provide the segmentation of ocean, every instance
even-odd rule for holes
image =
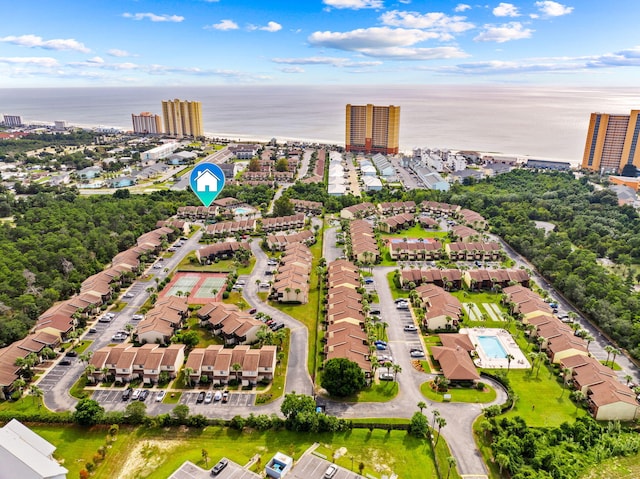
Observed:
[[[577,165],[582,158],[590,112],[629,113],[630,109],[639,108],[637,88],[536,87],[526,86],[458,86],[434,85],[390,86],[221,86],[199,87],[0,89],[0,114],[21,115],[24,122],[66,120],[70,125],[117,127],[127,130],[132,129],[131,114],[147,111],[161,115],[161,100],[176,98],[201,101],[206,135],[237,140],[301,140],[344,145],[345,104],[399,105],[401,109],[400,134],[400,150],[408,152],[417,147],[474,150],[498,154],[567,161]]]

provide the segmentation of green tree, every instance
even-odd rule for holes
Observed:
[[[188,406],[184,404],[178,404],[172,409],[171,414],[179,424],[185,424],[187,419],[189,416],[190,411]]]
[[[365,377],[364,373],[358,364],[345,358],[334,358],[326,362],[321,382],[321,386],[328,391],[330,395],[338,397],[343,397],[352,395],[360,391],[365,385]]]
[[[145,403],[141,401],[133,401],[127,405],[124,412],[124,417],[132,424],[141,424],[146,417],[146,411],[147,407]]]
[[[105,410],[97,401],[86,398],[80,400],[76,405],[73,415],[74,422],[84,426],[91,426],[100,423],[103,419]]]
[[[428,436],[429,430],[427,418],[420,412],[416,412],[412,417],[410,423],[410,428],[409,430],[412,435],[419,438],[425,438]]]
[[[421,401],[419,402],[418,402],[417,406],[420,410],[421,415],[422,414],[424,409],[428,408],[426,402],[422,401]]]
[[[273,215],[276,217],[287,216],[294,215],[295,211],[293,204],[288,198],[282,196],[273,202]]]

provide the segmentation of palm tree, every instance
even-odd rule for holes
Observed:
[[[613,352],[615,348],[611,345],[608,345],[604,347],[604,352],[605,350],[608,354],[605,363],[606,366],[608,364],[611,353]]]
[[[631,375],[627,374],[624,377],[624,378],[626,381],[626,382],[627,387],[633,378]]]
[[[191,375],[194,371],[193,369],[189,367],[185,367],[184,370],[184,384],[189,387],[191,387]]]
[[[582,391],[578,390],[571,392],[571,397],[574,401],[576,405],[576,410],[575,412],[577,413],[578,408],[583,402],[586,398],[586,396]]]
[[[589,351],[589,344],[595,340],[594,336],[589,333],[588,333],[582,338],[586,341],[587,345],[587,354]]]
[[[433,413],[432,429],[436,428],[435,427],[435,424],[437,420],[440,416],[441,415],[439,411],[438,410],[434,410]]]
[[[36,385],[32,384],[29,388],[29,393],[33,398],[34,404],[36,400],[36,398],[41,398],[44,394],[42,389]],[[39,401],[38,408],[38,410],[41,406],[41,403]]]
[[[393,364],[394,377],[394,381],[396,381],[397,375],[397,374],[402,372],[402,367],[398,364]]]
[[[537,353],[538,357],[538,361],[539,361],[536,372],[536,378],[538,377],[540,368],[542,364],[546,361],[548,357],[547,357],[546,353],[542,352],[539,352]]]
[[[618,349],[614,348],[611,352],[612,356],[611,367],[613,370],[615,363],[615,359],[617,355],[621,354],[621,351]]]
[[[427,404],[423,401],[421,401],[417,403],[417,407],[419,408],[421,413],[423,413],[423,409],[425,409],[427,408]]]
[[[449,479],[452,467],[456,465],[456,461],[455,457],[451,456],[448,456],[447,459],[448,466],[448,470],[446,479]]]
[[[390,361],[385,361],[383,365],[387,370],[387,373],[390,374],[390,371],[393,365]]]
[[[12,389],[20,391],[21,396],[22,398],[22,393],[23,389],[26,385],[26,381],[21,377],[19,377],[13,381],[12,385]]]
[[[510,354],[507,354],[505,358],[506,358],[508,363],[508,367],[507,374],[509,373],[510,368],[510,364],[513,359],[515,359],[513,355],[509,353]]]
[[[232,365],[232,369],[234,372],[236,381],[239,382],[239,373],[242,369],[242,365],[239,363],[235,363]]]
[[[501,475],[504,468],[509,468],[510,464],[510,458],[508,455],[504,454],[500,453],[502,454],[497,454],[495,458],[495,462],[497,462],[499,466],[499,470]]]
[[[437,446],[441,433],[441,429],[446,426],[447,423],[444,417],[438,417],[436,421],[436,422],[438,426],[438,434],[436,439],[435,446]]]

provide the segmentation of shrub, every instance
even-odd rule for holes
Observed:
[[[484,390],[485,386],[486,385],[482,382],[478,382],[476,385],[477,390],[481,391]]]

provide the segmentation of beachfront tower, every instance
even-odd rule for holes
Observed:
[[[178,99],[162,101],[162,108],[165,133],[170,136],[174,136],[180,138],[187,136],[194,137],[200,137],[204,136],[202,118],[201,103],[198,101],[183,101]]]
[[[377,106],[370,104],[359,106],[348,104],[346,108],[346,120],[345,124],[346,130],[345,141],[346,151],[369,153],[398,154],[399,146],[400,106]]]
[[[138,115],[132,114],[133,131],[137,134],[162,134],[162,124],[160,116],[147,112],[143,112]]]
[[[638,142],[640,134],[640,110],[632,110],[629,115],[619,114],[592,113],[590,119],[582,163],[582,168],[602,173],[620,173],[626,165],[631,164],[640,170],[640,146]]]

